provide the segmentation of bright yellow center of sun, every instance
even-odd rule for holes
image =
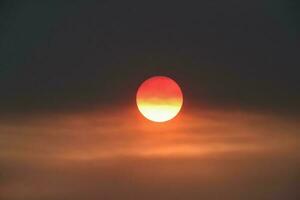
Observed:
[[[136,99],[138,108],[142,115],[148,119],[155,122],[164,122],[170,120],[176,116],[179,112],[182,106],[183,102],[183,96],[180,88],[177,83],[173,80],[167,77],[163,76],[155,76],[144,81],[141,85],[138,90]]]

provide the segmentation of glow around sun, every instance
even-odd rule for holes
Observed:
[[[182,106],[183,102],[183,95],[181,90],[179,86],[175,81],[168,77],[164,76],[154,76],[144,81],[140,86],[137,92],[136,100],[138,108],[142,115],[148,119],[155,122],[164,122],[173,119],[179,112]]]

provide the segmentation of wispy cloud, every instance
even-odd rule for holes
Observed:
[[[296,148],[300,145],[299,126],[296,119],[287,119],[282,117],[245,112],[196,111],[183,113],[177,118],[167,123],[162,124],[150,122],[144,119],[135,111],[129,109],[119,111],[103,110],[87,113],[55,113],[36,116],[25,116],[3,117],[0,123],[0,135],[1,179],[0,183],[1,195],[6,199],[64,199],[68,198],[77,199],[173,199],[177,196],[187,199],[195,199],[204,198],[209,199],[218,198],[218,193],[224,195],[224,199],[266,199],[268,195],[272,199],[281,199],[279,195],[297,195],[298,193],[290,188],[299,178],[300,156]],[[253,194],[245,194],[248,190]]]

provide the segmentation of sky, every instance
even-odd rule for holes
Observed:
[[[167,1],[86,1],[1,1],[0,6],[0,194],[6,200],[33,199],[126,199],[229,199],[233,200],[262,199],[299,199],[300,165],[300,155],[297,148],[300,144],[299,122],[300,106],[299,55],[300,49],[299,2],[295,0],[230,1],[210,0],[181,2]],[[175,119],[163,124],[157,124],[144,119],[138,111],[135,102],[136,90],[144,80],[155,75],[171,76],[180,86],[184,97],[183,109]]]

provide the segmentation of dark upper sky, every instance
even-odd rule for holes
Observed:
[[[72,109],[94,105],[115,105],[131,103],[139,83],[151,75],[168,75],[176,79],[183,88],[187,100],[196,103],[207,103],[218,106],[237,106],[299,113],[300,92],[299,69],[300,64],[299,57],[300,48],[299,35],[299,2],[295,0],[258,1],[220,0],[205,0],[184,2],[166,1],[86,1],[51,1],[47,2],[1,1],[0,15],[1,35],[0,40],[0,107],[2,111],[18,111],[60,108]]]

